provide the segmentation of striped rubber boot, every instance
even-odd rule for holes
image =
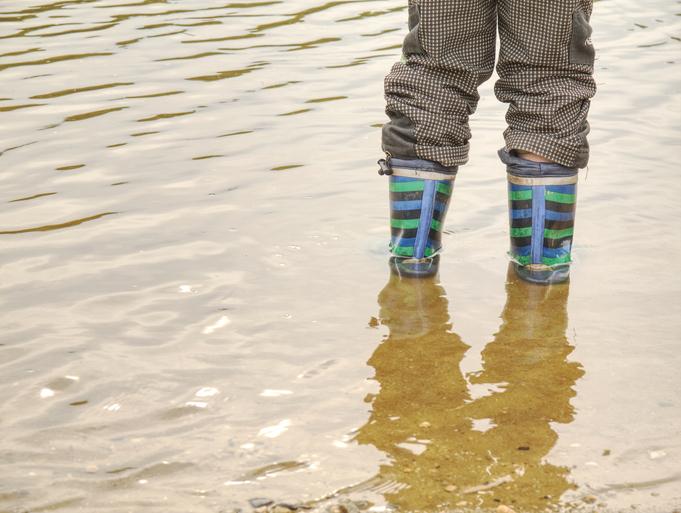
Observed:
[[[457,171],[456,167],[446,168],[430,160],[389,158],[379,161],[380,168],[379,174],[389,175],[391,224],[390,265],[394,272],[402,276],[419,277],[431,276],[437,273],[439,261],[438,253],[442,247],[441,239],[443,227]]]
[[[501,150],[499,154],[503,162],[507,164],[510,219],[510,238],[511,242],[510,255],[519,276],[528,281],[541,284],[559,283],[568,280],[571,257],[576,202],[577,169],[568,168],[558,164],[533,162],[525,160]]]

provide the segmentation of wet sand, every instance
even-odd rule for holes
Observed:
[[[596,3],[593,18],[599,92],[591,106],[591,163],[580,175],[572,283],[545,289],[525,284],[507,276],[508,235],[504,168],[496,156],[504,126],[504,107],[494,100],[491,81],[481,87],[482,100],[472,122],[471,160],[459,173],[447,222],[439,278],[421,283],[391,279],[387,266],[387,182],[376,174],[383,114],[382,79],[399,54],[406,27],[405,2],[389,0],[327,2],[242,2],[142,0],[6,1],[0,7],[0,156],[0,511],[218,513],[253,509],[249,499],[260,498],[323,510],[353,499],[368,511],[494,511],[501,503],[522,511],[670,512],[681,507],[680,307],[681,123],[681,7],[664,1],[603,0]]]

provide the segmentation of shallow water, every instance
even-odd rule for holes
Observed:
[[[383,115],[382,78],[399,55],[406,22],[405,1],[240,2],[144,0],[3,1],[0,5],[0,302],[0,511],[217,512],[245,506],[254,497],[324,506],[335,496],[369,500],[377,511],[388,503],[402,511],[489,509],[505,502],[520,512],[546,509],[668,512],[681,505],[680,369],[681,251],[679,161],[681,157],[681,4],[663,1],[601,0],[593,14],[599,93],[592,106],[592,161],[582,178],[572,284],[543,290],[507,278],[507,221],[504,171],[494,152],[502,143],[504,108],[493,99],[491,81],[482,87],[470,163],[459,172],[439,281],[418,283],[389,279],[385,253],[387,215],[386,182],[375,174]],[[595,506],[581,501],[593,494]]]

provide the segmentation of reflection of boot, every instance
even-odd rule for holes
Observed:
[[[498,154],[507,166],[509,195],[511,250],[510,253],[518,275],[528,281],[542,284],[557,283],[568,280],[573,236],[576,193],[577,169],[569,168],[556,164],[534,162],[523,159],[502,150]]]
[[[421,351],[425,348],[424,341],[420,339],[427,335],[447,337],[451,325],[449,320],[448,303],[444,290],[437,279],[419,280],[402,277],[392,274],[388,282],[378,296],[378,301],[380,308],[380,322],[390,329],[390,340],[411,340],[416,350]]]
[[[379,161],[380,168],[379,174],[390,175],[391,238],[390,249],[392,256],[390,261],[393,271],[403,276],[430,276],[436,274],[438,261],[437,254],[442,247],[441,240],[443,225],[451,195],[457,168],[447,168],[431,161],[416,159],[389,158]]]

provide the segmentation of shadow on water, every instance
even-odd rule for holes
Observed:
[[[381,391],[371,400],[372,410],[369,420],[357,431],[356,442],[373,445],[388,456],[371,486],[400,511],[433,511],[446,506],[493,508],[501,504],[513,505],[520,511],[535,511],[558,505],[563,494],[572,487],[568,468],[554,465],[545,460],[558,438],[551,423],[570,423],[574,417],[570,400],[575,394],[573,387],[583,373],[580,363],[567,361],[573,349],[566,338],[568,285],[542,287],[519,281],[509,269],[501,327],[482,352],[482,371],[467,375],[462,374],[460,364],[469,347],[454,330],[448,311],[448,299],[439,280],[414,280],[392,276],[378,297],[381,323],[390,331],[367,362],[373,367]]]

